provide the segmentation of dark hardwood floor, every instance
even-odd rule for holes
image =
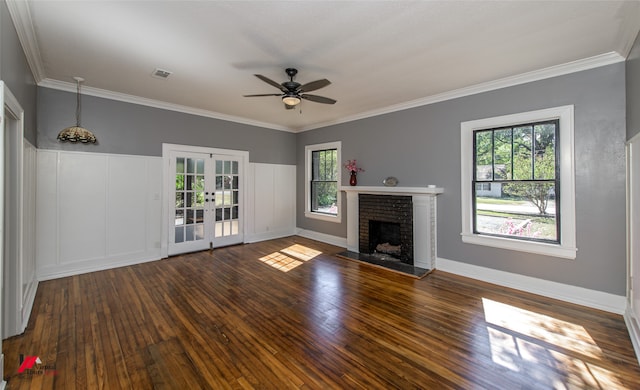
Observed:
[[[40,283],[31,320],[25,334],[4,341],[5,373],[9,388],[66,389],[253,389],[391,389],[482,389],[545,389],[551,388],[640,389],[640,370],[622,317],[436,271],[420,280],[333,256],[342,249],[295,236],[266,242],[223,248],[127,267],[64,278]],[[20,356],[39,356],[41,363],[19,372]]]

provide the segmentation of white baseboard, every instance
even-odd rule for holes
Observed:
[[[38,280],[42,281],[93,272],[137,264],[159,260],[161,259],[160,253],[141,257],[126,258],[114,261],[100,260],[77,262],[69,264],[52,266],[43,266],[38,268]]]
[[[624,314],[624,318],[636,356],[640,364],[640,325],[638,322],[638,318],[635,314],[632,308],[628,305],[626,310]]]
[[[293,229],[288,229],[273,231],[266,232],[254,234],[245,234],[244,243],[252,243],[274,239],[291,236],[296,234],[295,228]]]
[[[0,354],[0,390],[4,390],[6,388],[7,384],[7,383],[4,379],[4,354]],[[0,342],[0,348],[1,346],[1,340]]]
[[[626,297],[584,288],[559,283],[527,276],[502,271],[441,258],[437,258],[436,269],[471,278],[552,298],[622,315],[626,310]]]
[[[297,228],[297,235],[307,238],[322,242],[340,247],[347,248],[347,242],[346,238],[334,236],[305,229]]]
[[[28,289],[26,293],[26,303],[23,308],[22,313],[22,321],[20,330],[20,334],[24,332],[28,324],[32,310],[36,295],[38,284],[38,280],[34,280],[29,284]]]

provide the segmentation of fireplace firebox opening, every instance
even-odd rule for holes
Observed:
[[[389,195],[359,194],[359,253],[370,255],[383,260],[397,261],[413,266],[414,247],[413,238],[413,205],[411,196]]]
[[[392,257],[400,261],[401,259],[402,247],[400,227],[400,223],[387,222],[383,221],[371,220],[369,222],[369,253],[384,258]]]

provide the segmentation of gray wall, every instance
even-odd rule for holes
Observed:
[[[627,109],[627,141],[640,132],[640,35],[637,36],[626,63],[626,95],[627,101],[626,105]]]
[[[304,148],[306,144],[342,140],[342,160],[357,159],[367,171],[358,175],[358,185],[379,186],[386,176],[397,176],[400,186],[422,186],[433,184],[444,188],[444,193],[438,197],[438,257],[619,295],[625,295],[626,256],[625,247],[625,63],[620,63],[595,69],[503,89],[301,133],[297,140],[298,161],[297,216],[298,227],[340,237],[346,237],[346,222],[339,224],[311,220],[304,217]],[[578,254],[575,261],[461,243],[460,170],[460,122],[570,104],[575,105],[576,201]],[[347,184],[347,175],[343,175],[343,185]]]
[[[162,143],[171,143],[249,151],[251,162],[287,164],[295,165],[295,133],[273,130],[215,119],[91,96],[82,95],[81,125],[96,134],[98,144],[84,144],[62,143],[55,139],[62,129],[75,124],[76,94],[48,88],[38,87],[38,148],[152,156],[162,156]]]
[[[36,87],[34,79],[30,70],[7,7],[6,2],[2,1],[0,4],[0,79],[5,82],[24,110],[24,129],[25,137],[34,145],[36,145]]]

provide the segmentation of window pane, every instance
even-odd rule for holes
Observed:
[[[184,241],[184,227],[176,227],[175,229],[174,242],[176,243],[180,243]]]
[[[512,144],[512,129],[507,129],[496,130],[494,133],[494,180],[510,180],[512,175],[511,176]]]
[[[193,192],[186,192],[185,195],[185,207],[189,208],[193,207],[194,203],[194,196]]]
[[[215,206],[222,206],[224,203],[226,195],[227,196],[226,192],[222,191],[216,191],[215,196]]]
[[[184,193],[182,192],[176,192],[176,198],[175,207],[178,208],[184,207]]]
[[[492,183],[492,191],[490,195],[476,192],[475,205],[475,227],[476,233],[519,237],[552,242],[558,242],[556,219],[555,188],[553,182],[533,182],[513,183]],[[498,192],[495,187],[501,187],[502,192]]]
[[[232,174],[238,174],[238,161],[232,161]]]
[[[184,175],[176,175],[176,180],[175,189],[178,190],[183,190],[184,188]]]
[[[493,180],[493,174],[492,170],[493,162],[493,154],[492,131],[478,131],[475,135],[475,148],[476,157],[475,155],[476,167],[476,180],[480,181],[485,180]]]
[[[204,207],[204,204],[205,196],[203,191],[198,191],[194,193],[195,199],[195,206],[198,207]]]
[[[184,225],[184,210],[178,209],[176,209],[175,212],[175,226]]]
[[[176,173],[184,173],[185,169],[184,158],[177,158],[176,161]]]
[[[204,226],[203,224],[199,224],[195,226],[195,235],[196,240],[203,240],[204,238]]]
[[[185,236],[185,241],[192,241],[195,239],[195,235],[194,226],[192,225],[188,225],[187,227],[186,225]]]
[[[337,164],[337,150],[333,149],[330,150],[312,151],[312,180],[333,181],[337,180],[338,167]]]
[[[528,180],[532,179],[532,126],[525,126],[521,127],[517,127],[513,129],[513,151],[514,155],[513,168],[513,180]]]
[[[216,165],[215,172],[218,175],[223,173],[222,170],[222,161],[220,160],[216,160],[215,165]]]
[[[556,176],[555,167],[555,140],[556,128],[555,123],[548,123],[534,126],[535,141],[534,178],[544,180],[554,180]]]
[[[337,215],[337,182],[312,182],[311,187],[312,211],[315,212]]]
[[[204,191],[205,183],[205,177],[203,176],[196,176],[195,189],[200,191]]]
[[[194,159],[188,158],[186,159],[187,167],[187,173],[195,173],[195,163]]]

